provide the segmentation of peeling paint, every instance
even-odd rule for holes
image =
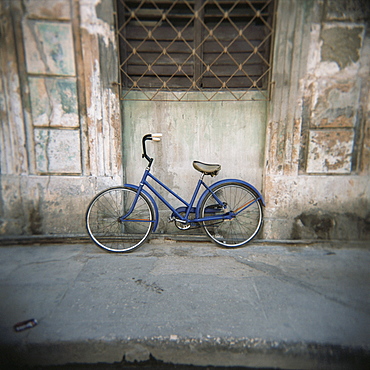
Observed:
[[[23,104],[20,93],[21,86],[18,71],[18,56],[15,49],[16,42],[13,30],[13,24],[9,4],[0,1],[0,100],[0,174],[18,175],[27,174],[29,170],[28,168],[27,137],[24,131],[24,125]],[[0,198],[0,211],[2,201]],[[0,189],[1,187],[1,177],[0,179]]]
[[[359,105],[360,88],[358,83],[350,82],[342,83],[338,82],[332,84],[324,90],[320,96],[320,102],[314,107],[313,125],[325,127],[354,127],[356,123],[357,113]]]
[[[327,20],[355,21],[360,21],[367,18],[370,14],[370,10],[368,0],[347,0],[343,1],[333,0],[327,0]]]
[[[73,41],[71,25],[67,23],[43,21],[37,20],[26,20],[23,22],[27,68],[28,73],[66,75],[75,76],[75,67],[73,49]]]
[[[35,129],[35,139],[36,161],[37,168],[40,173],[64,173],[77,174],[81,172],[81,166],[80,161],[81,155],[79,131],[75,130]]]
[[[32,18],[37,18],[70,20],[71,16],[71,9],[69,1],[63,0],[27,0],[22,2],[25,8],[27,15]]]
[[[31,98],[31,105],[33,122],[34,126],[63,127],[67,127],[74,128],[79,127],[79,122],[77,102],[77,90],[75,78],[71,78],[29,77],[30,92]]]
[[[115,48],[115,36],[114,29],[108,23],[101,19],[97,15],[97,5],[101,4],[101,0],[80,0],[81,16],[81,28],[85,29],[92,35],[98,35],[102,37],[107,48],[111,43],[111,46]]]
[[[307,162],[307,173],[350,173],[351,169],[351,157],[353,146],[354,134],[353,130],[322,130],[320,131],[311,131],[309,139],[309,152]]]
[[[358,61],[360,57],[360,51],[362,44],[362,39],[364,30],[363,27],[345,26],[333,26],[329,28],[324,28],[321,34],[321,38],[323,42],[321,48],[321,59],[325,62],[335,62],[342,69]]]
[[[93,72],[90,78],[91,93],[92,101],[88,102],[87,113],[89,117],[93,120],[101,120],[102,116],[101,105],[102,105],[101,98],[101,91],[100,70],[100,66],[99,62],[96,58],[93,62],[94,67]]]

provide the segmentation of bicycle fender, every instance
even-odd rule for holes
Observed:
[[[142,188],[142,193],[152,202],[154,209],[156,218],[154,224],[153,232],[155,232],[158,225],[159,217],[159,213],[157,205],[153,198],[148,192],[143,189]],[[136,185],[130,184],[124,184],[124,187],[128,187],[134,189],[134,190],[138,190],[140,188]]]
[[[242,180],[236,179],[225,179],[214,183],[209,186],[210,190],[217,186],[225,183],[229,183],[232,182],[245,185],[252,189],[254,191],[261,201],[262,205],[265,206],[265,201],[261,193],[252,185]],[[208,192],[207,188],[202,194],[197,204],[196,209],[196,217],[199,218],[200,216],[200,204],[201,206],[203,200]]]

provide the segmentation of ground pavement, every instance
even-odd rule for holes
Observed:
[[[127,363],[146,361],[151,357],[167,363],[222,366],[236,366],[293,369],[366,368],[370,362],[370,302],[369,297],[370,269],[370,251],[364,243],[287,244],[255,242],[246,247],[237,249],[224,249],[210,243],[198,242],[178,242],[158,237],[130,254],[112,254],[102,250],[90,243],[64,244],[1,245],[0,251],[0,365],[12,367],[19,365],[49,365],[81,363],[117,363],[123,360]],[[21,332],[14,332],[14,323],[33,318],[39,322],[35,327]]]

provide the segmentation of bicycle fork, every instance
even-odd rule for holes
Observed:
[[[128,218],[132,213],[135,208],[140,195],[142,190],[144,186],[144,183],[150,169],[149,166],[145,171],[141,182],[136,192],[135,197],[127,213],[122,216],[118,218],[118,222],[122,223],[127,221],[132,222],[154,222],[154,220],[137,218]]]

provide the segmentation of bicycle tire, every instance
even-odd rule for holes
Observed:
[[[119,219],[128,212],[134,200],[137,193],[136,189],[125,187],[114,187],[106,190],[97,195],[91,202],[87,210],[86,217],[86,225],[88,233],[94,243],[105,250],[112,252],[130,252],[137,248],[145,242],[149,236],[153,228],[155,215],[151,201],[142,193],[140,194],[133,212],[123,222]]]
[[[201,221],[201,224],[206,234],[212,241],[221,246],[230,248],[243,246],[254,238],[261,228],[263,220],[263,215],[261,203],[254,190],[247,185],[233,182],[219,184],[212,190],[219,199],[227,205],[226,210],[219,206],[211,192],[206,195],[200,207],[200,214],[202,218],[212,214],[217,215],[231,211],[243,210],[230,220]],[[251,204],[246,209],[242,210],[247,204]]]

